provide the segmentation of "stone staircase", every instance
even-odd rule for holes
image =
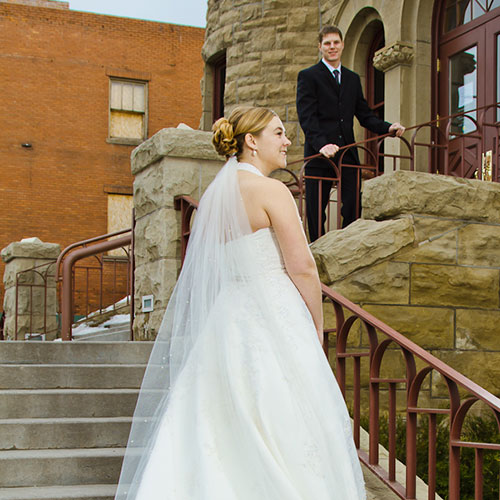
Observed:
[[[0,341],[0,500],[113,500],[130,427],[131,419],[143,374],[153,342],[24,342]],[[397,500],[398,497],[364,468],[368,500]]]
[[[74,335],[73,340],[79,342],[85,341],[86,342],[114,342],[118,341],[125,342],[130,340],[130,322],[128,320],[121,323],[116,323],[110,326],[105,326],[93,329],[90,332],[79,335]]]
[[[150,342],[0,342],[0,499],[11,500],[43,499],[104,500],[113,499],[139,387],[152,345]]]

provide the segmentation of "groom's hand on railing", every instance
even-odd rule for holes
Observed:
[[[399,122],[396,122],[392,124],[389,129],[389,132],[398,137],[401,137],[405,131],[405,127],[400,124]]]
[[[324,146],[319,150],[319,153],[328,158],[331,157],[335,156],[339,150],[339,146],[334,144],[328,144]]]

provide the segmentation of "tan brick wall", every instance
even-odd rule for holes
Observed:
[[[363,212],[365,219],[360,219],[344,230],[331,232],[313,244],[312,249],[318,263],[322,280],[337,291],[490,392],[500,396],[500,228],[499,219],[500,185],[496,183],[402,171],[385,175],[366,183],[363,192]],[[447,404],[446,387],[440,375],[434,371],[427,377],[421,400],[439,404]],[[388,352],[382,364],[385,374],[394,377],[404,377],[405,368],[401,351]],[[368,350],[368,337],[365,328],[356,326],[349,337],[349,346]],[[327,327],[334,327],[334,316],[327,310]],[[348,369],[348,382],[352,383],[352,368]],[[379,341],[386,338],[380,334]]]
[[[201,110],[200,80],[203,70],[201,51],[204,35],[204,29],[55,9],[1,2],[0,7],[0,80],[3,86],[0,95],[0,111],[3,121],[0,131],[1,180],[0,185],[0,248],[25,237],[36,236],[45,241],[59,243],[62,248],[75,241],[106,233],[107,227],[107,186],[126,187],[131,194],[133,178],[130,171],[130,154],[134,146],[107,144],[108,123],[109,75],[148,80],[149,90],[148,137],[164,127],[175,126],[182,121],[195,128],[199,125]],[[24,143],[33,144],[29,150],[20,146]],[[1,277],[4,264],[0,264]]]

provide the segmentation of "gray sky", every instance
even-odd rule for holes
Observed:
[[[148,20],[158,21],[170,23],[201,27],[205,27],[206,23],[206,16],[207,0],[69,0],[69,5],[71,10],[82,11]]]

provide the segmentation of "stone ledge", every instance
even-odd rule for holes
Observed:
[[[26,238],[19,242],[13,242],[11,243],[1,251],[1,258],[6,263],[18,257],[33,259],[57,259],[61,251],[60,249],[60,245],[55,243],[46,243],[35,237],[33,238]]]
[[[212,133],[203,131],[181,128],[166,128],[161,130],[132,151],[131,158],[131,166],[132,174],[135,175],[165,156],[204,160],[216,160],[221,161],[222,157],[217,154],[212,144]]]
[[[483,222],[500,223],[500,183],[487,182],[473,179],[464,179],[456,177],[401,170],[385,174],[365,182],[363,190],[363,217],[367,219],[382,220],[396,217],[403,214],[412,214],[427,215],[464,220],[473,220]]]
[[[370,266],[393,255],[401,249],[415,242],[415,235],[411,218],[403,218],[403,219],[378,222],[370,220],[359,219],[343,230],[331,231],[311,244],[311,249],[317,264],[322,282],[329,285],[338,280],[343,278],[357,270]]]
[[[376,50],[373,60],[373,64],[376,69],[384,72],[398,65],[411,65],[414,55],[414,49],[412,45],[407,42],[398,41],[377,51]]]

